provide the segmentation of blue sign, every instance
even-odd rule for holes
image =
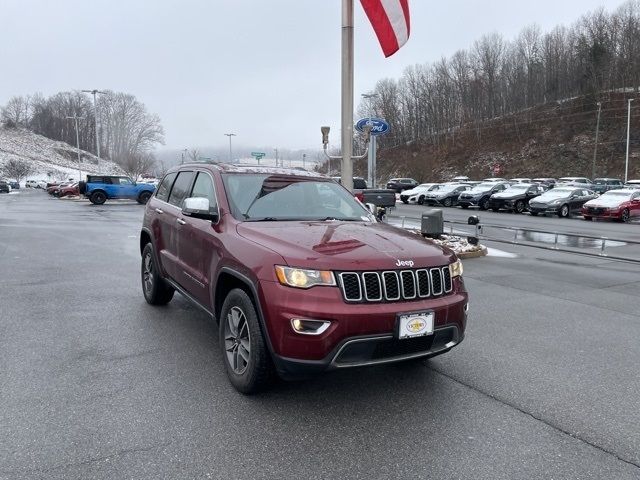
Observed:
[[[385,134],[389,131],[390,127],[389,125],[385,120],[377,118],[363,118],[358,121],[355,126],[356,130],[362,132],[365,125],[371,125],[371,135],[377,136]]]

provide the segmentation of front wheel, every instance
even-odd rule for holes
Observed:
[[[562,206],[558,212],[558,216],[561,218],[567,218],[569,215],[569,208],[567,204],[563,205]]]
[[[620,218],[623,223],[628,223],[630,219],[630,212],[628,209],[624,209],[621,215],[621,218]]]
[[[514,210],[515,212],[520,214],[524,212],[525,208],[525,204],[522,200],[516,202]]]
[[[424,196],[420,196],[418,200],[418,204],[421,205],[425,204],[424,203]]]
[[[489,206],[489,199],[487,198],[483,198],[479,203],[479,208],[484,211],[488,210]]]
[[[92,193],[89,199],[92,203],[96,205],[100,205],[104,204],[107,198],[105,193],[100,191],[95,191],[97,192]]]
[[[443,201],[443,205],[446,207],[451,207],[453,203],[453,202],[451,198],[447,198]]]
[[[229,380],[238,391],[245,394],[253,394],[265,389],[272,383],[275,375],[275,370],[260,327],[255,307],[251,299],[243,289],[234,289],[226,297],[221,312],[219,330],[219,340],[223,358]]]
[[[151,243],[147,243],[143,250],[142,256],[141,273],[142,288],[145,299],[150,305],[165,305],[170,302],[174,294],[174,289],[164,281],[160,275],[159,270],[154,261],[153,248]]]

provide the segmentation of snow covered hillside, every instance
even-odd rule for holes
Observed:
[[[66,143],[52,140],[24,129],[16,128],[0,128],[0,172],[4,163],[12,159],[27,161],[32,164],[34,173],[28,176],[27,179],[44,180],[62,180],[84,178],[87,173],[92,174],[104,173],[115,174],[123,174],[122,169],[113,162],[103,159],[98,160],[97,156],[85,151],[80,150],[81,164],[78,163],[77,150],[73,147]]]

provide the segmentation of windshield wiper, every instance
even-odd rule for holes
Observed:
[[[362,219],[356,218],[340,218],[328,216],[328,217],[317,219],[309,220],[312,221],[362,221]]]

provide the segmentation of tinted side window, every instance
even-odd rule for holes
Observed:
[[[174,180],[177,174],[175,173],[171,173],[166,175],[159,186],[156,195],[157,198],[161,200],[166,202],[168,199],[169,193]]]
[[[174,183],[169,196],[168,203],[176,206],[182,208],[183,201],[187,196],[191,183],[193,176],[193,172],[189,171],[183,171],[178,173],[178,175]]]
[[[192,190],[191,197],[205,198],[209,199],[210,209],[216,208],[217,204],[214,187],[210,176],[203,172],[199,172],[196,179]]]
[[[364,179],[354,179],[354,188],[359,189],[366,189],[367,187],[367,185]]]

